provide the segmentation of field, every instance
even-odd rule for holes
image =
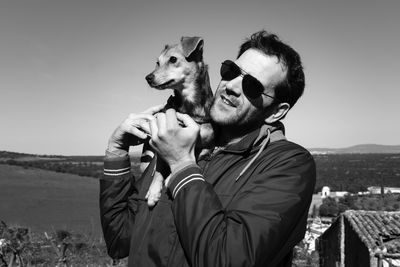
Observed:
[[[42,231],[52,229],[68,229],[88,232],[101,236],[98,208],[98,179],[102,174],[102,156],[77,156],[73,157],[23,154],[4,151],[0,151],[0,175],[0,219],[12,223],[22,224],[31,227],[35,230]],[[326,154],[324,155],[314,155],[317,169],[317,180],[315,193],[319,192],[323,186],[327,185],[333,190],[356,192],[367,190],[367,186],[383,186],[400,187],[400,154]],[[138,176],[138,166],[132,162],[132,172]]]
[[[50,229],[70,229],[80,231],[90,232],[96,235],[101,235],[98,208],[98,179],[102,174],[102,156],[77,156],[73,157],[23,154],[4,151],[0,151],[0,175],[0,219],[12,223],[17,223],[32,227],[32,229],[42,231]],[[324,155],[314,155],[317,169],[317,180],[315,193],[319,192],[323,186],[327,185],[333,190],[356,192],[366,190],[368,186],[382,186],[400,187],[400,154],[326,154]],[[138,176],[138,166],[132,162],[132,172]]]
[[[317,169],[317,180],[315,192],[319,192],[323,186],[329,186],[332,191],[347,191],[355,193],[362,191],[366,191],[369,186],[377,186],[400,187],[400,154],[328,154],[326,155],[314,155]]]
[[[90,234],[94,237],[101,237],[98,202],[98,180],[92,178],[82,177],[75,175],[25,167],[0,164],[0,219],[11,225],[15,224],[29,227],[34,231],[39,232],[59,230],[60,229]]]

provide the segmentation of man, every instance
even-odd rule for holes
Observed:
[[[105,176],[101,181],[100,204],[103,230],[109,255],[114,258],[129,257],[129,266],[291,266],[293,248],[304,236],[308,211],[315,183],[315,166],[312,156],[302,147],[286,140],[281,120],[302,94],[304,87],[304,76],[299,55],[290,47],[279,40],[277,36],[263,31],[254,34],[241,47],[236,61],[225,61],[221,68],[221,78],[210,113],[217,132],[216,146],[211,154],[196,160],[194,150],[200,127],[188,116],[168,109],[165,113],[157,113],[161,107],[155,107],[143,113],[130,115],[116,130],[110,139],[105,162]],[[154,209],[149,209],[144,197],[151,181],[151,171],[155,165],[151,165],[138,180],[130,176],[130,163],[127,154],[129,146],[142,143],[150,132],[150,143],[161,157],[168,163],[171,173],[167,188]]]

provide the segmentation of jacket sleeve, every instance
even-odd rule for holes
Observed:
[[[133,186],[134,178],[131,173],[129,156],[117,158],[105,158],[104,163],[104,176],[100,180],[100,213],[103,232],[104,237],[110,257],[115,258],[123,258],[128,256],[130,247],[130,241],[131,229],[134,223],[135,213],[137,203],[129,197],[137,193],[137,189]]]
[[[305,151],[301,153],[297,151],[279,156],[271,166],[266,166],[259,171],[255,172],[232,199],[228,206],[224,209],[212,186],[204,180],[200,168],[196,165],[188,166],[174,175],[172,182],[168,187],[174,199],[173,206],[176,228],[182,244],[191,266],[273,266],[281,261],[304,236],[308,211],[315,183],[315,164],[311,155]]]

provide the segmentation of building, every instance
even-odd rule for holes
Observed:
[[[307,225],[307,229],[303,240],[307,247],[307,252],[310,254],[314,251],[316,250],[315,246],[317,238],[330,227],[331,223],[331,220],[327,219],[322,219],[319,217],[317,217],[312,219],[312,218],[308,219]]]
[[[338,201],[338,199],[343,197],[348,194],[350,193],[346,191],[330,191],[330,188],[327,186],[323,186],[320,193],[319,191],[317,194],[313,194],[312,199],[312,201],[310,205],[309,214],[311,216],[315,216],[315,208],[317,211],[322,204],[323,204],[323,200],[328,197],[333,198],[337,201]]]
[[[347,194],[349,194],[349,192],[345,191],[330,191],[330,188],[328,186],[324,186],[321,190],[321,198],[331,197],[332,198],[339,198],[343,197]]]
[[[348,210],[341,214],[332,224],[317,240],[316,244],[319,254],[320,262],[320,266],[369,266],[373,267],[377,266],[400,266],[400,212],[370,211],[358,211]]]
[[[385,187],[381,188],[380,186],[372,186],[367,188],[369,193],[372,194],[381,194],[383,188],[383,192],[386,194],[390,193],[394,194],[396,193],[400,193],[400,188],[396,187]]]

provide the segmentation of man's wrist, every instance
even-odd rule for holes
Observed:
[[[108,158],[124,157],[128,155],[129,153],[129,148],[127,149],[118,148],[111,146],[110,146],[106,149],[105,156]]]
[[[183,160],[176,163],[177,164],[170,164],[171,174],[178,172],[184,168],[190,165],[196,164],[196,161],[191,159],[186,159],[188,160]]]

